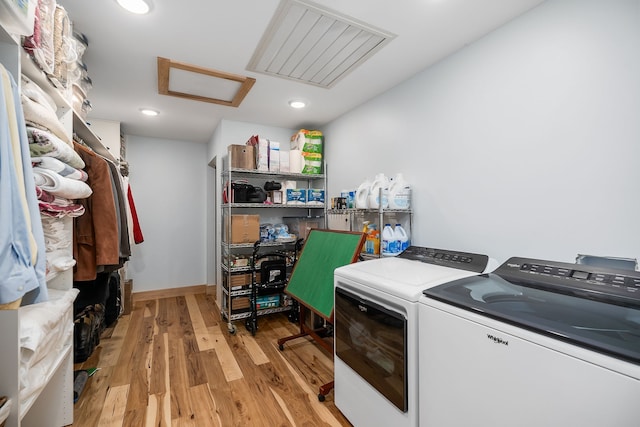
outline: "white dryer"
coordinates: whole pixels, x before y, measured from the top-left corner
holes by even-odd
[[[420,332],[419,349],[421,355],[419,375],[420,425],[432,427],[464,427],[468,426],[521,427],[557,426],[568,427],[627,427],[640,426],[640,272],[512,257],[492,274],[459,280],[425,290],[419,305]]]
[[[334,274],[335,299],[334,312],[334,350],[335,404],[354,426],[418,426],[418,301],[424,289],[462,278],[477,275],[490,270],[496,264],[484,255],[412,246],[398,256],[360,262],[337,268]]]

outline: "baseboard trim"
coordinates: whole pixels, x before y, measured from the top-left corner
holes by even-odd
[[[132,301],[134,302],[151,300],[195,294],[204,293],[209,294],[213,292],[215,295],[215,285],[195,285],[191,286],[145,291],[132,293]]]

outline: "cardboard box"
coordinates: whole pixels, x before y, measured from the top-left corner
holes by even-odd
[[[289,232],[295,234],[299,238],[306,239],[310,230],[323,228],[323,217],[283,217],[283,222],[289,227]]]
[[[239,296],[240,297],[235,297],[231,299],[232,308],[231,306],[231,308],[232,312],[245,311],[249,309],[250,307],[250,301],[249,297],[245,297]]]
[[[223,241],[230,243],[253,243],[260,239],[259,219],[259,215],[231,215],[231,218],[225,215],[223,227]],[[231,221],[231,234],[230,239],[227,235],[229,230],[229,218]]]
[[[307,189],[307,205],[319,206],[323,206],[325,202],[325,189]]]
[[[237,287],[241,287],[243,286],[250,285],[252,280],[252,276],[251,273],[243,273],[241,274],[232,274],[230,277],[230,286],[232,290],[236,290]]]
[[[253,146],[241,145],[229,145],[228,150],[231,161],[231,168],[252,169],[256,169],[255,158],[255,149]]]

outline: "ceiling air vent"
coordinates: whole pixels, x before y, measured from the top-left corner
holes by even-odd
[[[395,36],[332,11],[326,10],[312,3],[298,0],[282,0],[258,46],[247,68],[248,70],[293,80],[322,87],[329,88],[376,52]]]

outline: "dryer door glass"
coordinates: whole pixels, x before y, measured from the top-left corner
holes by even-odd
[[[407,376],[406,372],[407,360],[407,319],[401,314],[387,309],[377,304],[337,287],[335,293],[334,322],[336,355],[403,412],[407,412]]]

